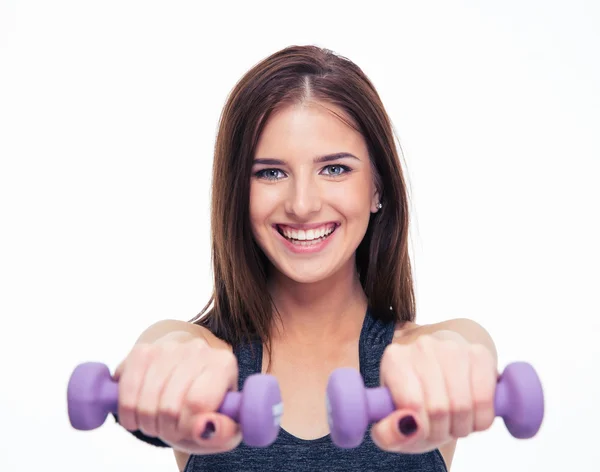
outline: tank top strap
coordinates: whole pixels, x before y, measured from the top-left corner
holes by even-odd
[[[246,342],[234,347],[233,352],[236,357],[238,364],[238,390],[241,391],[245,381],[250,375],[261,372],[262,366],[262,343],[256,339],[249,342]]]
[[[366,313],[361,332],[359,342],[359,351],[360,371],[366,387],[371,388],[380,386],[380,364],[383,353],[385,349],[392,341],[395,329],[395,320],[383,321],[373,316],[370,307]]]

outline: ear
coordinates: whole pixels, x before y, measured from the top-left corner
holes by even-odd
[[[378,205],[380,202],[380,195],[379,191],[375,190],[371,201],[371,213],[377,213],[380,209],[379,210]]]

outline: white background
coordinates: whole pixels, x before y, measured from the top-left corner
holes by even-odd
[[[438,1],[402,2],[365,1],[241,2],[153,1],[0,1],[0,361],[2,365],[0,470],[175,471],[172,453],[140,443],[111,421],[91,433],[72,430],[66,415],[66,387],[71,371],[78,363],[95,359],[114,368],[146,326],[162,318],[190,319],[202,308],[211,291],[209,240],[209,191],[213,144],[218,117],[230,89],[245,72],[264,57],[290,44],[314,44],[330,48],[359,64],[378,88],[399,136],[410,186],[412,217],[411,244],[415,267],[419,323],[431,323],[455,317],[473,318],[489,330],[498,345],[501,367],[517,359],[533,363],[541,377],[546,391],[546,419],[537,437],[523,442],[509,436],[499,418],[491,429],[460,441],[452,471],[596,470],[599,466],[600,330],[599,276],[600,66],[600,10],[596,1]]]

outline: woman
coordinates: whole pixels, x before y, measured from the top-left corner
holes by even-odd
[[[180,471],[245,470],[370,470],[449,471],[458,438],[489,428],[494,420],[493,400],[497,374],[495,345],[486,331],[475,322],[461,318],[423,327],[415,323],[415,302],[408,248],[409,220],[407,194],[389,119],[372,83],[354,63],[329,51],[309,46],[287,48],[270,56],[251,69],[234,88],[224,108],[215,147],[212,204],[212,239],[215,291],[209,303],[192,322],[165,320],[147,328],[115,374],[119,381],[119,423],[146,440],[173,448]],[[398,409],[372,426],[357,449],[338,449],[329,438],[325,394],[330,373],[339,366],[359,369],[367,387],[387,385]],[[285,407],[277,440],[269,448],[251,448],[243,444],[238,425],[216,411],[227,391],[240,389],[248,375],[263,372],[277,377]]]

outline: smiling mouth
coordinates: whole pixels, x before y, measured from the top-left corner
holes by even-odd
[[[333,223],[319,228],[305,230],[299,230],[287,227],[283,225],[276,225],[277,231],[286,239],[295,245],[304,246],[308,246],[315,245],[323,241],[329,237],[334,233],[338,226],[337,224]]]

